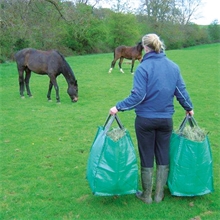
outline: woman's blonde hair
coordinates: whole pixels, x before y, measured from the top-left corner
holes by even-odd
[[[148,34],[143,37],[142,40],[142,44],[143,46],[147,46],[154,51],[158,53],[160,53],[160,51],[165,50],[165,46],[163,42],[160,40],[159,36],[153,33],[152,34]]]

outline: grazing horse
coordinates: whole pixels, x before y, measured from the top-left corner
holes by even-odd
[[[57,51],[53,50],[47,51],[43,51],[30,48],[26,48],[17,52],[15,55],[15,58],[19,75],[19,79],[20,93],[21,97],[24,97],[24,91],[26,85],[27,94],[31,97],[32,95],[29,86],[29,82],[31,75],[31,71],[41,75],[48,75],[50,79],[49,87],[47,95],[48,100],[51,100],[51,92],[53,85],[56,92],[56,98],[57,102],[60,102],[59,89],[56,78],[58,76],[62,73],[66,80],[68,85],[67,93],[68,93],[72,101],[73,102],[77,102],[78,98],[78,86],[77,81],[74,75],[72,70],[62,54]],[[24,79],[24,70],[26,74]]]
[[[115,65],[116,61],[120,58],[119,64],[120,72],[124,73],[121,66],[122,63],[124,58],[132,60],[131,72],[133,75],[133,69],[135,60],[137,60],[141,61],[142,55],[142,53],[143,47],[141,42],[139,42],[136,46],[132,47],[124,46],[125,45],[117,47],[114,51],[114,59],[111,64],[111,69],[110,67],[109,72],[110,74]]]

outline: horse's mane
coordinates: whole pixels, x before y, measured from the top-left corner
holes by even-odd
[[[55,50],[61,57],[65,62],[66,62],[66,61],[63,55],[57,50]]]
[[[60,51],[55,50],[61,57],[64,63],[65,63],[65,67],[66,67],[68,72],[71,73],[72,77],[73,76],[75,82],[76,80],[74,74],[70,66],[63,55],[59,52]]]
[[[57,50],[55,50],[61,57],[62,59],[69,68],[71,69],[68,63],[63,55]]]

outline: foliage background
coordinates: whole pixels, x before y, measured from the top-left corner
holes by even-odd
[[[153,0],[143,1],[139,8],[134,10],[130,4],[121,0],[113,1],[109,1],[108,4],[113,4],[112,8],[103,8],[97,6],[108,1],[106,0],[74,0],[70,1],[52,0],[0,0],[0,62],[4,62],[13,58],[15,52],[26,47],[30,47],[44,50],[57,49],[65,55],[101,53],[111,52],[116,47],[120,45],[125,45],[132,46],[141,40],[142,36],[151,32],[157,33],[165,42],[167,49],[177,49],[207,43],[220,42],[220,26],[216,20],[207,26],[200,26],[190,22],[195,10],[202,4],[202,0],[187,0],[183,1],[177,0],[165,0],[155,1]],[[195,6],[193,9],[187,6],[189,5]]]

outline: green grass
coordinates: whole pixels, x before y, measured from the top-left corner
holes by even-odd
[[[109,109],[118,101],[129,95],[132,85],[133,77],[130,73],[130,65],[123,64],[124,74],[120,74],[117,65],[110,75],[108,72],[113,54],[104,54],[70,57],[66,59],[73,69],[79,83],[79,100],[76,104],[71,102],[66,92],[67,86],[66,82],[62,75],[57,79],[60,89],[61,104],[56,103],[54,89],[52,95],[53,102],[47,102],[46,96],[49,80],[47,76],[32,75],[30,83],[31,90],[34,97],[21,99],[18,90],[18,76],[15,63],[0,64],[0,124],[1,128],[0,145],[0,188],[0,219],[96,219],[155,219],[160,220],[181,219],[186,220],[195,218],[205,220],[220,219],[220,183],[219,176],[220,164],[219,160],[220,134],[220,62],[219,58],[220,44],[213,44],[181,50],[166,51],[167,56],[179,64],[194,105],[195,118],[200,127],[208,131],[211,144],[214,163],[214,181],[215,193],[196,197],[172,197],[166,187],[166,196],[163,203],[147,205],[136,199],[134,195],[128,195],[116,197],[101,197],[93,196],[86,180],[86,168],[89,151],[99,125],[103,125],[108,115]],[[135,116],[134,110],[118,114],[125,127],[129,130],[137,151],[137,145],[133,126]],[[176,111],[174,118],[175,129],[179,126],[185,115],[184,111],[175,100]]]

